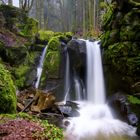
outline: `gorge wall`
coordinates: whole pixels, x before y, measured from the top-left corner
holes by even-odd
[[[102,36],[101,42],[103,50],[103,54],[105,69],[106,84],[108,97],[110,95],[116,94],[114,93],[122,91],[127,97],[128,102],[129,102],[132,109],[137,115],[140,119],[140,112],[138,108],[140,104],[140,50],[140,4],[139,0],[112,0],[111,5],[106,9],[106,13],[103,17],[103,24],[102,29],[103,27],[104,32]]]

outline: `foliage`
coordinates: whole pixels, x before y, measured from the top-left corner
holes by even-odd
[[[0,64],[0,113],[12,113],[16,112],[16,94],[15,87],[11,78],[11,76],[9,72],[9,71],[6,70],[2,64]]]
[[[49,41],[54,35],[54,32],[53,31],[49,31],[39,30],[38,33],[39,33],[39,37],[41,40],[45,40]]]
[[[73,36],[73,33],[72,32],[66,32],[63,34],[67,37],[69,37]]]
[[[116,6],[114,4],[106,5],[108,4],[104,3],[104,8],[106,9],[104,13],[101,18],[102,22],[102,25],[104,29],[106,28],[110,28],[111,22],[110,22],[113,18],[113,8]],[[102,5],[103,5],[103,4],[102,3]]]
[[[8,114],[4,114],[0,115],[0,127],[2,127],[2,133],[0,134],[6,134],[3,136],[1,135],[2,137],[14,139],[32,138],[32,139],[53,140],[61,140],[63,139],[63,135],[62,130],[51,124],[49,124],[47,120],[41,120],[36,117],[33,117],[25,113],[20,113],[11,115]],[[11,131],[11,130],[12,128],[12,131],[9,136],[9,133],[7,133]],[[21,132],[22,130],[22,133],[18,133]],[[7,126],[9,127],[4,127]]]
[[[63,138],[63,136],[62,129],[58,128],[55,126],[51,124],[49,124],[47,120],[41,120],[41,122],[40,122],[43,127],[46,128],[44,132],[44,136],[45,134],[49,140],[62,140]]]
[[[131,95],[128,96],[128,101],[133,104],[140,104],[140,99],[138,99],[138,98]]]
[[[49,42],[48,45],[48,50],[50,50],[57,51],[59,46],[60,46],[60,42],[58,37],[56,36],[57,37],[52,37]]]
[[[20,88],[20,87],[24,87],[26,78],[26,75],[30,68],[29,65],[27,65],[21,64],[23,65],[18,65],[20,66],[16,67],[15,71],[15,75],[16,81],[15,82],[16,86]]]
[[[20,30],[19,34],[24,37],[30,37],[35,36],[36,32],[37,34],[37,29],[38,23],[35,19],[27,17],[26,18],[26,22],[22,24],[20,23],[21,24],[16,24],[16,25]]]

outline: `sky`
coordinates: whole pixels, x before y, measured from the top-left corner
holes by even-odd
[[[13,0],[13,5],[17,7],[19,7],[19,0]]]

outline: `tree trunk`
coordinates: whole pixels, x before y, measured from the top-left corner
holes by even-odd
[[[13,5],[13,0],[8,0],[8,5]]]

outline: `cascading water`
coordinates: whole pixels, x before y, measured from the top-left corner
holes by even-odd
[[[83,92],[81,86],[80,82],[77,75],[75,74],[74,78],[75,90],[75,94],[76,98],[75,96],[76,100],[80,101],[81,99],[82,101],[82,94],[81,93]]]
[[[105,102],[105,93],[104,82],[103,73],[101,57],[100,49],[97,41],[95,42],[91,42],[87,40],[86,42],[87,48],[87,94],[88,92],[87,96],[87,100],[93,102],[91,103],[100,104],[104,104]]]
[[[93,102],[91,103],[100,104],[104,104],[105,102],[105,93],[104,82],[103,73],[101,57],[100,49],[97,41],[95,42],[91,42],[87,40],[86,42],[87,48],[87,100]]]
[[[40,58],[39,64],[37,68],[37,79],[35,84],[35,88],[38,88],[39,86],[41,76],[43,67],[44,60],[47,49],[48,46],[46,46],[43,50],[42,54]]]
[[[78,102],[79,106],[79,110],[80,116],[78,117],[69,118],[70,123],[66,130],[66,138],[64,139],[71,140],[131,140],[135,138],[133,137],[136,137],[135,133],[136,129],[126,123],[116,119],[114,119],[110,109],[106,103],[105,105],[105,96],[104,81],[102,67],[101,55],[100,51],[100,47],[97,41],[93,42],[91,42],[87,40],[86,42],[87,52],[87,101],[82,101]]]
[[[64,104],[68,99],[69,101],[69,97],[70,83],[70,64],[68,52],[66,54],[66,61],[65,74],[65,80],[64,93],[65,95],[64,100]]]

